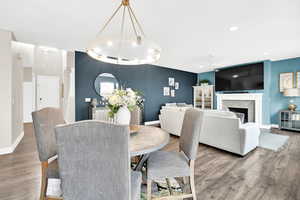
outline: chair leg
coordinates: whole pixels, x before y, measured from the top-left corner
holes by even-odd
[[[190,183],[191,191],[193,196],[193,200],[197,200],[195,186],[194,174],[191,174],[190,179]]]
[[[196,200],[197,199],[196,196],[195,184],[194,175],[194,170],[195,162],[196,161],[192,160],[190,162],[190,185],[193,198],[193,200]]]
[[[188,183],[188,179],[187,178],[189,177],[183,177],[183,183],[186,185]]]
[[[152,191],[152,186],[151,188],[152,184],[152,182],[149,178],[147,181],[147,200],[151,200],[152,198],[152,193],[151,195]]]
[[[166,180],[166,181],[169,193],[172,197],[173,193],[171,186],[170,181],[167,177]]]
[[[46,194],[46,186],[47,184],[46,177],[43,176],[42,179],[41,184],[40,199],[41,200],[45,200]]]
[[[47,181],[46,170],[47,172],[48,163],[49,162],[42,162],[41,165],[41,175],[42,173],[41,182],[41,187],[40,196],[40,200],[45,200],[46,198]]]

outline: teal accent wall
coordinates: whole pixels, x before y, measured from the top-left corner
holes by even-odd
[[[292,99],[288,97],[284,97],[282,93],[280,93],[279,88],[279,74],[285,72],[295,72],[300,71],[300,57],[295,58],[277,61],[264,61],[264,90],[248,90],[248,92],[253,93],[263,93],[263,114],[262,118],[263,124],[278,124],[278,112],[283,109],[286,109],[290,99]],[[203,79],[207,79],[211,81],[211,84],[215,84],[215,71],[210,72],[198,73],[198,81]],[[294,102],[300,109],[300,97],[294,98]],[[214,108],[216,108],[216,97],[215,95]],[[296,79],[296,72],[295,74],[295,81]],[[234,67],[233,65],[228,67]],[[221,91],[216,93],[222,93]],[[249,62],[245,64],[250,64]]]
[[[271,61],[264,61],[264,90],[260,92],[263,92],[262,105],[262,123],[265,124],[271,124],[270,117],[271,104],[270,101],[270,85],[272,76],[271,75]]]
[[[215,72],[213,71],[209,72],[199,73],[198,76],[198,83],[200,80],[204,80],[205,79],[210,81],[210,84],[213,84],[214,86],[215,82]]]
[[[177,103],[184,102],[190,104],[193,102],[193,87],[196,83],[197,79],[197,74],[153,65],[148,65],[132,66],[126,65],[126,66],[104,63],[91,58],[86,53],[80,52],[75,52],[75,101],[76,121],[84,120],[88,119],[88,103],[85,103],[84,98],[96,98],[101,99],[94,88],[94,82],[98,75],[102,73],[109,73],[113,74],[124,88],[129,88],[136,89],[142,92],[145,98],[144,109],[144,120],[149,121],[158,120],[158,116],[162,105],[166,103]],[[175,97],[167,96],[163,96],[163,87],[168,87],[168,77],[174,77],[176,82],[179,82],[179,89],[175,91]]]
[[[283,94],[279,92],[279,77],[280,73],[289,72],[295,72],[294,75],[294,86],[296,86],[296,72],[300,70],[300,57],[296,58],[295,58],[277,61],[272,62],[271,71],[271,82],[269,86],[270,90],[271,108],[270,115],[272,124],[277,124],[278,122],[278,113],[279,111],[287,108],[290,99],[292,98],[283,96]],[[294,103],[298,106],[298,110],[300,107],[300,97],[294,97]]]

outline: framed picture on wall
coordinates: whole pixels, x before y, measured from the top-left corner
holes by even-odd
[[[289,72],[285,73],[280,73],[279,82],[280,93],[281,92],[283,92],[285,88],[286,89],[293,88],[294,82],[294,73],[292,72]]]
[[[168,87],[164,87],[163,90],[163,96],[170,96],[170,88]]]
[[[300,88],[300,72],[298,72],[300,71],[296,72],[296,88]]]
[[[179,82],[175,82],[175,89],[178,90],[179,88]]]
[[[171,77],[170,76],[168,80],[169,82],[169,86],[174,86],[175,84],[175,79]]]
[[[173,88],[171,91],[171,97],[175,97],[175,90]]]

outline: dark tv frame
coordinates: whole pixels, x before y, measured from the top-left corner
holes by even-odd
[[[215,73],[215,91],[218,92],[230,92],[243,91],[260,90],[264,90],[264,62],[259,62],[255,63],[252,63],[240,65],[231,67],[221,68],[216,70]],[[217,90],[216,83],[217,79],[216,78],[216,73],[220,72],[219,71],[232,69],[237,68],[241,68],[245,67],[249,65],[255,65],[257,64],[261,64],[262,66],[262,71],[263,81],[262,88],[245,89],[239,89],[223,90]]]

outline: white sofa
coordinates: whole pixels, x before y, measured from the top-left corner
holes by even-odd
[[[169,133],[173,134],[174,135],[180,136],[185,110],[188,108],[186,107],[163,107],[160,111],[159,119],[160,121],[161,128]]]
[[[213,110],[205,110],[204,113],[203,130],[200,134],[200,143],[201,143],[221,149],[244,156],[249,152],[257,147],[259,143],[259,138],[260,132],[259,125],[254,123],[248,123],[242,124],[237,116],[233,112]],[[174,135],[180,136],[182,124],[186,108],[162,108],[159,118],[160,118],[161,128]]]
[[[185,112],[186,109],[191,108],[194,106],[190,104],[180,103],[166,103],[166,105],[161,108],[159,117],[161,128],[172,134],[179,136],[181,132],[182,125]]]

